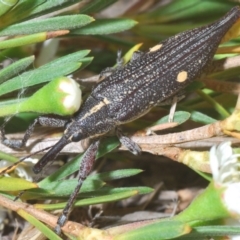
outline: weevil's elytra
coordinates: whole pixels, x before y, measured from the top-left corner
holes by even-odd
[[[138,118],[143,115],[156,105],[173,97],[180,91],[197,78],[208,69],[217,48],[225,34],[240,17],[240,9],[234,6],[227,14],[217,21],[209,25],[184,32],[172,37],[153,47],[146,53],[139,53],[134,54],[133,59],[124,67],[115,71],[109,76],[98,83],[80,109],[69,121],[59,120],[59,126],[65,126],[65,130],[62,137],[39,161],[33,168],[34,173],[39,173],[48,162],[53,160],[63,147],[73,141],[79,141],[89,137],[93,140],[83,157],[78,176],[78,183],[58,221],[57,233],[67,219],[67,217],[82,184],[85,179],[90,172],[96,155],[99,144],[99,137],[115,129],[120,142],[135,154],[140,153],[140,148],[128,138],[122,135],[118,127],[120,125]],[[46,118],[40,117],[27,130],[23,140],[15,141],[11,141],[4,136],[4,130],[1,128],[2,142],[11,147],[22,147],[30,136],[33,130],[34,125],[38,122],[44,125],[56,126],[56,119],[50,117]]]

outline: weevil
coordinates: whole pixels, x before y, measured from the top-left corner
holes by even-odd
[[[111,131],[115,130],[120,141],[128,149],[135,154],[138,154],[141,150],[139,146],[119,131],[119,126],[125,123],[130,122],[138,118],[147,113],[150,109],[159,104],[174,97],[191,82],[207,70],[210,65],[217,48],[225,34],[240,17],[240,7],[234,7],[227,14],[217,21],[209,25],[186,31],[169,38],[153,47],[148,52],[135,54],[134,58],[127,64],[121,68],[115,71],[96,85],[78,112],[68,120],[58,119],[54,117],[44,116],[37,118],[27,130],[22,140],[10,140],[6,138],[3,129],[1,131],[2,139],[2,143],[13,148],[22,148],[30,136],[34,128],[37,123],[45,126],[65,127],[63,135],[59,141],[45,154],[33,168],[34,173],[40,173],[45,165],[49,162],[54,160],[57,155],[65,146],[71,142],[76,142],[86,138],[91,138],[91,143],[84,155],[79,171],[78,178],[78,183],[62,213],[58,220],[55,232],[60,233],[62,227],[67,220],[68,216],[83,182],[90,172],[92,168],[100,141],[101,137]]]

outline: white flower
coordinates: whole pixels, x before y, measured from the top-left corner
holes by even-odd
[[[14,175],[15,174],[21,178],[23,178],[29,181],[33,181],[34,174],[32,170],[32,168],[38,161],[38,159],[28,158],[24,160],[24,163],[17,165],[14,171]],[[1,169],[4,168],[11,166],[13,164],[8,161],[3,160],[3,161],[0,162],[0,167]],[[7,174],[6,172],[5,176],[9,176],[8,172]]]
[[[47,63],[56,57],[56,54],[58,50],[59,46],[59,38],[50,38],[52,39],[47,39],[47,40],[43,42],[42,48],[41,48],[37,58],[35,62],[35,63],[37,66],[41,66]]]
[[[225,190],[223,194],[223,199],[224,203],[228,210],[230,212],[232,216],[238,219],[240,219],[240,182],[236,182],[238,183],[233,183],[228,185],[228,186]]]
[[[234,154],[231,146],[231,142],[224,142],[217,146],[213,146],[210,151],[210,164],[212,172],[214,182],[217,188],[223,189],[221,196],[222,202],[232,218],[235,219],[234,224],[232,224],[229,222],[231,226],[234,225],[238,225],[239,227],[240,213],[240,175],[238,158],[240,154]],[[240,234],[235,236],[229,236],[229,239],[236,240],[240,240]]]
[[[231,183],[238,182],[240,181],[240,172],[238,168],[239,168],[238,158],[240,154],[234,154],[232,149],[231,146],[231,142],[224,142],[217,146],[213,146],[210,151],[210,166],[211,168],[214,181],[220,184],[225,184],[227,185]]]
[[[222,187],[224,190],[222,194],[222,200],[225,206],[231,215],[235,218],[240,219],[240,175],[238,158],[240,154],[234,154],[231,146],[231,142],[224,142],[217,146],[213,146],[210,151],[210,164],[214,181],[216,185]]]
[[[28,158],[24,160],[24,164],[20,164],[20,165],[16,167],[15,172],[20,178],[23,178],[27,180],[32,182],[33,180],[34,172],[33,174],[32,168],[38,161],[38,159]]]

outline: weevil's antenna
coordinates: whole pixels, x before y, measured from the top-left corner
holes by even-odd
[[[15,167],[28,158],[38,153],[42,153],[41,152],[49,149],[53,147],[54,145],[47,147],[35,152],[30,154],[27,156],[20,159],[19,160],[19,161],[15,163],[10,166],[9,166],[2,171],[0,172],[0,176],[6,173],[12,169],[14,167]]]

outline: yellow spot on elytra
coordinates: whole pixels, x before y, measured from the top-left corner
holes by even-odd
[[[177,81],[179,82],[183,82],[187,79],[188,73],[186,71],[182,71],[178,73],[177,77]]]
[[[110,103],[110,101],[106,98],[104,98],[103,101],[106,105]]]
[[[104,98],[103,101],[102,101],[89,110],[90,111],[86,113],[81,120],[83,120],[89,116],[95,113],[101,109],[103,107],[108,104],[110,104],[110,101],[106,98]]]
[[[159,45],[156,45],[151,48],[150,47],[150,52],[153,52],[159,50],[162,46],[162,44],[157,44]]]

